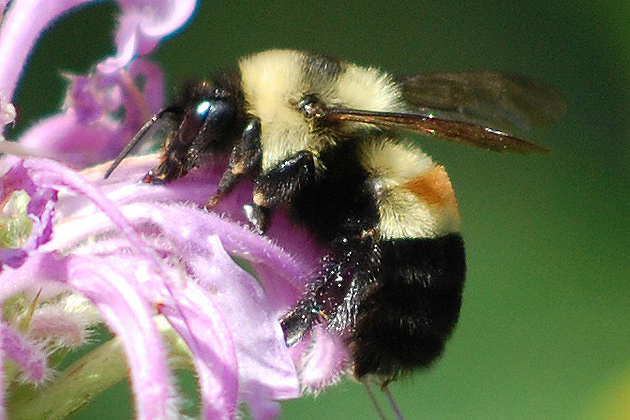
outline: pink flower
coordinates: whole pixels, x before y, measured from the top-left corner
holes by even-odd
[[[38,418],[54,409],[63,416],[80,407],[85,394],[91,396],[129,371],[137,419],[164,419],[178,416],[179,398],[168,366],[174,364],[192,365],[198,377],[202,419],[234,419],[240,403],[246,402],[254,419],[268,419],[279,415],[277,400],[298,397],[302,389],[316,391],[336,381],[346,370],[348,362],[341,338],[316,327],[308,340],[288,350],[277,319],[296,301],[324,253],[306,232],[289,223],[278,210],[266,236],[255,234],[246,223],[240,206],[251,199],[251,186],[244,182],[210,214],[202,208],[216,188],[222,167],[202,168],[164,187],[136,182],[157,163],[156,155],[126,159],[109,180],[103,180],[104,165],[78,172],[49,159],[5,157],[0,163],[7,170],[0,178],[0,213],[6,218],[17,218],[22,233],[0,226],[15,243],[0,246],[0,296],[6,316],[0,324],[0,354],[11,359],[17,368],[5,373],[4,383],[15,384],[16,380],[36,386],[28,399],[8,401],[12,415]],[[149,53],[161,39],[179,28],[193,12],[194,1],[120,1],[122,13],[116,37],[117,55],[100,62],[93,74],[68,76],[69,88],[62,110],[31,127],[16,144],[0,140],[0,151],[27,156],[51,156],[81,168],[113,158],[141,124],[162,106],[162,73],[156,65],[136,55]],[[57,16],[86,1],[13,1],[0,28],[0,125],[16,118],[10,102],[29,51],[38,36]],[[78,367],[56,374],[54,362],[62,352],[83,345],[102,321],[116,336],[79,360]],[[145,80],[142,91],[133,81],[140,75]],[[256,278],[233,260],[244,261]],[[0,419],[6,408],[0,404]]]
[[[171,391],[166,352],[154,319],[161,316],[185,342],[199,377],[203,418],[233,418],[239,401],[247,401],[254,418],[273,418],[279,411],[273,400],[299,397],[300,385],[295,365],[299,364],[303,388],[316,390],[335,381],[345,369],[345,352],[335,336],[318,329],[314,334],[317,344],[307,349],[305,345],[287,350],[277,318],[297,299],[305,281],[317,267],[321,252],[313,243],[308,233],[294,227],[283,217],[275,217],[267,236],[259,236],[243,223],[241,204],[251,192],[251,185],[243,185],[219,205],[218,214],[200,210],[218,181],[221,167],[199,170],[167,186],[149,185],[128,181],[138,179],[158,161],[156,155],[127,159],[108,181],[102,180],[103,166],[91,169],[82,176],[49,160],[29,159],[23,164],[34,183],[42,187],[69,191],[60,194],[56,209],[53,239],[39,247],[19,269],[5,269],[0,276],[0,296],[5,299],[19,292],[43,290],[39,300],[45,305],[58,298],[59,288],[79,292],[93,303],[109,326],[121,340],[128,359],[139,418],[165,418],[169,402],[176,398]],[[230,255],[248,261],[259,277],[262,285],[233,261]],[[64,339],[73,328],[56,328]]]
[[[5,299],[20,291],[43,289],[45,295],[57,296],[47,288],[57,289],[60,285],[81,293],[93,303],[109,326],[122,341],[128,359],[139,418],[166,418],[171,389],[166,352],[154,318],[161,315],[187,344],[199,378],[203,404],[203,418],[233,418],[239,401],[246,401],[259,418],[268,418],[277,413],[277,408],[270,400],[298,397],[300,390],[296,371],[277,321],[279,308],[272,305],[255,279],[235,263],[223,246],[268,274],[266,278],[283,299],[296,299],[298,287],[286,281],[286,274],[296,279],[311,268],[264,237],[259,236],[246,227],[216,215],[203,212],[196,206],[175,202],[174,195],[185,194],[192,200],[189,190],[203,189],[208,177],[191,177],[177,186],[160,188],[128,182],[130,172],[120,171],[126,180],[100,181],[103,172],[89,172],[96,178],[90,183],[68,169],[48,160],[27,160],[24,165],[38,185],[72,190],[60,196],[53,239],[43,246],[18,269],[8,269],[0,275],[0,293]],[[143,158],[141,166],[124,165],[138,178],[146,171],[148,162],[156,161]],[[100,193],[93,184],[100,184],[103,190],[116,197],[115,204]],[[234,203],[224,203],[226,211]]]

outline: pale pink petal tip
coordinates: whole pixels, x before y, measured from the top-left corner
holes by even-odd
[[[135,56],[147,54],[153,50],[159,41],[182,27],[191,17],[195,9],[196,1],[192,0],[185,0],[181,1],[169,0],[155,1],[149,4],[143,1],[121,0],[123,13],[119,20],[119,24],[116,36],[117,54],[105,60],[97,66],[98,71],[104,73],[111,73],[117,71],[132,61]]]
[[[347,371],[349,364],[349,358],[342,337],[335,333],[327,331],[321,327],[316,327],[311,335],[312,341],[311,346],[302,358],[300,369],[300,377],[303,388],[308,391],[316,393],[329,386],[336,384]]]
[[[2,132],[2,128],[6,125],[14,121],[16,116],[16,112],[15,108],[12,103],[11,103],[4,97],[0,94],[0,133]]]

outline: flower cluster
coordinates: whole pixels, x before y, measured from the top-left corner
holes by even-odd
[[[336,381],[347,368],[347,357],[338,337],[316,327],[310,341],[287,350],[277,318],[295,302],[323,254],[307,233],[290,224],[281,213],[275,214],[267,236],[256,235],[245,223],[240,206],[251,199],[251,186],[244,182],[211,213],[202,209],[219,180],[221,168],[202,168],[164,187],[136,182],[159,160],[156,155],[128,158],[108,180],[103,180],[104,164],[78,172],[64,165],[85,168],[112,159],[140,126],[162,107],[163,80],[159,67],[142,56],[188,21],[195,8],[194,0],[118,0],[121,13],[115,39],[118,53],[100,62],[89,75],[68,75],[68,92],[61,111],[37,123],[13,143],[0,138],[0,151],[8,154],[0,160],[0,295],[3,317],[0,321],[0,357],[4,357],[3,384],[9,384],[8,392],[0,385],[0,420],[9,412],[12,418],[62,418],[78,408],[89,397],[122,378],[128,365],[137,419],[163,419],[180,417],[180,402],[170,368],[180,366],[191,367],[197,374],[201,404],[199,416],[205,419],[234,419],[241,401],[246,403],[253,418],[266,419],[279,415],[278,400],[298,397],[302,389],[318,390]],[[13,0],[9,6],[0,0],[0,129],[18,117],[11,102],[28,53],[43,30],[60,15],[89,0]],[[89,343],[93,328],[104,323],[115,336],[62,372],[55,372],[54,364],[70,350]]]

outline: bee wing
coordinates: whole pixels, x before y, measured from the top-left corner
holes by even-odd
[[[367,111],[339,108],[328,108],[318,113],[317,118],[329,123],[340,122],[358,122],[387,127],[404,129],[464,144],[499,152],[540,153],[547,153],[548,149],[518,138],[504,132],[480,125],[471,123],[452,120],[417,114],[386,112]]]
[[[525,77],[501,72],[456,72],[454,73],[431,73],[400,77],[398,81],[402,90],[404,99],[413,110],[421,114],[499,128],[505,130],[514,129],[529,130],[533,128],[547,126],[562,116],[566,110],[566,103],[556,91],[538,81]]]

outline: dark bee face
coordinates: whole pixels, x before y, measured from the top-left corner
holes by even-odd
[[[165,146],[165,151],[161,164],[145,176],[144,181],[150,183],[162,183],[179,178],[198,165],[202,156],[208,153],[214,154],[229,151],[234,142],[234,134],[240,125],[239,110],[239,105],[233,94],[208,82],[203,82],[185,90],[180,100],[171,108],[163,118],[168,118],[170,122],[170,131]]]

